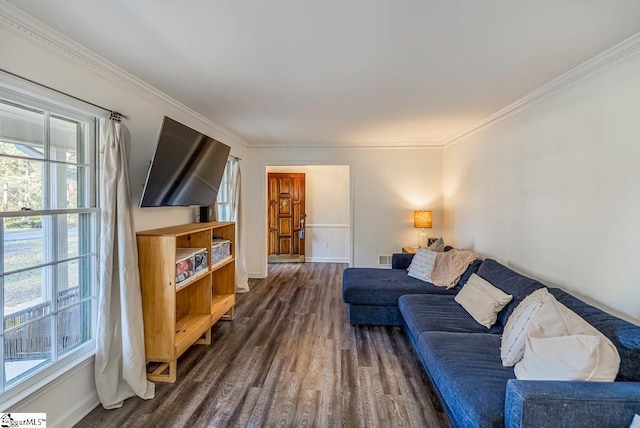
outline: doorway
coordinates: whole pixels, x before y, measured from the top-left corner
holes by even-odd
[[[299,263],[305,261],[305,223],[306,219],[305,204],[305,173],[275,173],[269,172],[267,181],[268,192],[268,263]]]
[[[346,164],[334,164],[302,162],[296,164],[266,165],[264,179],[264,200],[265,217],[263,229],[265,235],[264,250],[269,253],[270,218],[269,173],[301,173],[305,174],[304,207],[304,236],[303,245],[304,259],[305,263],[352,263],[352,238],[353,230],[351,226],[353,214],[351,199],[352,189],[351,166]],[[267,255],[264,260],[266,273],[268,263],[275,259]]]

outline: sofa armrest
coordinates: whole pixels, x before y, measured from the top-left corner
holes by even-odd
[[[574,428],[579,427],[613,426],[628,427],[636,413],[640,413],[640,382],[588,382],[566,381],[527,381],[511,379],[507,382],[505,402],[505,424],[506,428],[525,427],[546,427],[557,426]]]
[[[392,256],[392,269],[407,269],[409,266],[413,257],[416,254],[406,253],[394,253]]]

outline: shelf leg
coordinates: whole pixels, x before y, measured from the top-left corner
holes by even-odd
[[[233,306],[230,310],[221,317],[222,320],[233,320],[235,317],[235,309]]]
[[[209,345],[211,344],[211,328],[209,328],[205,334],[199,339],[194,344]]]
[[[157,369],[152,372],[147,374],[148,380],[155,382],[162,382],[175,383],[176,379],[177,369],[177,361],[163,362]],[[168,373],[164,373],[167,371],[168,369]]]

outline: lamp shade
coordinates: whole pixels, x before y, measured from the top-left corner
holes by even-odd
[[[414,228],[432,228],[432,211],[416,210],[414,213]]]

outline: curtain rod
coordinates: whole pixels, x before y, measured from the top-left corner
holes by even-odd
[[[119,121],[123,118],[129,120],[129,116],[125,115],[121,113],[104,107],[80,98],[35,81],[25,77],[16,74],[0,67],[0,71],[15,77],[39,86],[74,99],[109,112],[110,114],[110,119],[114,120]]]

